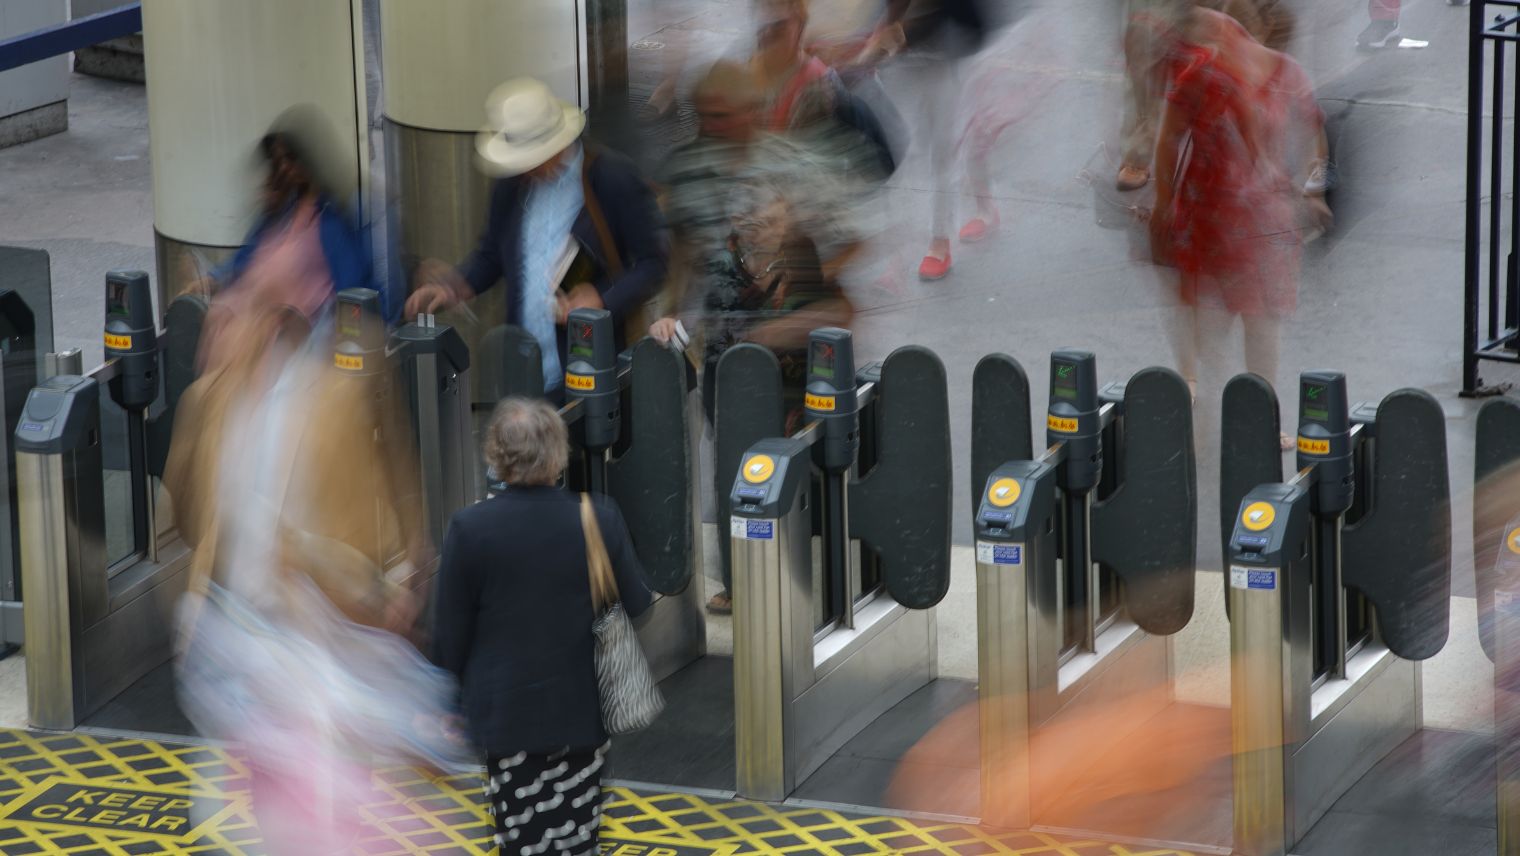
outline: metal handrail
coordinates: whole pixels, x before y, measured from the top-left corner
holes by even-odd
[[[8,38],[0,41],[0,72],[19,67],[142,31],[141,2],[134,2],[127,5]]]

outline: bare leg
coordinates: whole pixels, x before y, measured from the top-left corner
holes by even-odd
[[[1281,318],[1268,313],[1243,316],[1246,369],[1260,376],[1276,387],[1279,364],[1279,351]]]

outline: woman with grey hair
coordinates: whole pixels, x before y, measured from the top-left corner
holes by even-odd
[[[507,486],[501,494],[455,513],[445,537],[437,582],[434,623],[434,662],[459,677],[462,708],[469,734],[486,759],[486,795],[501,853],[595,853],[601,809],[600,772],[609,743],[602,721],[593,657],[593,608],[580,497],[557,486],[568,455],[567,429],[557,411],[543,401],[508,397],[496,407],[484,441],[487,462]],[[637,617],[652,600],[621,513],[611,498],[596,496],[591,503],[626,612]]]

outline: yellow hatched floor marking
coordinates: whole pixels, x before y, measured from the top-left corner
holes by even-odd
[[[205,856],[253,856],[264,851],[250,805],[248,770],[235,753],[208,746],[0,729],[0,853],[126,856],[198,854]],[[753,853],[834,856],[869,854],[1011,854],[1015,856],[1192,856],[1179,850],[1128,847],[1108,842],[1064,839],[1036,832],[997,833],[961,824],[921,822],[895,817],[857,817],[826,810],[614,788],[609,790],[602,835],[603,856],[734,856]],[[367,831],[352,851],[365,856],[414,856],[418,854],[493,854],[480,778],[473,776],[438,777],[412,768],[388,768],[374,772],[374,802],[358,807]],[[41,795],[85,792],[95,795],[126,791],[143,794],[147,805],[160,804],[159,796],[200,797],[197,836],[191,840],[81,824],[86,814],[68,822],[20,819],[36,813]],[[44,810],[55,819],[61,807]]]

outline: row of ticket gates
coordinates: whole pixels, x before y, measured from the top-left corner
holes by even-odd
[[[733,631],[732,690],[699,713],[732,722],[732,790],[743,797],[783,801],[844,744],[937,676],[935,609],[950,588],[952,508],[951,422],[945,366],[927,348],[903,346],[879,363],[856,365],[849,331],[823,328],[809,342],[804,426],[788,436],[780,368],[769,350],[741,344],[719,361],[712,429],[721,553],[732,574]],[[1444,648],[1450,624],[1451,524],[1444,414],[1421,390],[1397,390],[1375,405],[1351,405],[1343,374],[1311,371],[1300,378],[1296,467],[1284,478],[1277,395],[1260,377],[1237,376],[1222,394],[1220,527],[1230,623],[1233,827],[1224,845],[1251,856],[1286,854],[1359,778],[1421,729],[1420,664]],[[999,353],[982,359],[973,372],[970,464],[975,528],[981,823],[1006,828],[1033,827],[1079,774],[1137,734],[1113,724],[1042,751],[1039,733],[1081,720],[1131,686],[1169,687],[1176,674],[1171,640],[1193,617],[1198,513],[1191,391],[1175,372],[1155,367],[1103,386],[1093,353],[1063,350],[1052,354],[1044,438],[1037,447],[1028,380],[1018,361]],[[170,657],[173,601],[183,589],[190,556],[153,502],[178,399],[192,381],[205,301],[181,296],[156,323],[146,274],[108,275],[104,364],[42,379],[10,419],[30,721],[41,729],[73,729]],[[564,416],[574,429],[570,488],[608,492],[620,502],[657,602],[638,628],[659,677],[670,677],[707,656],[700,588],[702,544],[694,437],[701,431],[686,360],[650,339],[618,354],[609,315],[580,309],[569,317]],[[476,366],[457,332],[428,318],[386,333],[375,293],[355,289],[338,296],[333,372],[386,375],[384,393],[407,401],[428,528],[439,543],[449,514],[491,492],[473,440],[495,399],[537,392],[541,377],[536,343],[515,328],[493,329],[476,348]],[[1478,416],[1474,528],[1483,648],[1496,665],[1498,852],[1520,853],[1515,707],[1520,681],[1520,494],[1504,487],[1520,456],[1520,404],[1494,399]],[[113,563],[104,555],[100,402],[107,397],[128,413],[137,551]],[[1124,719],[1137,727],[1174,699],[1170,691],[1130,702]]]

